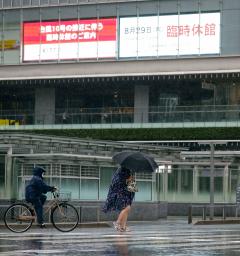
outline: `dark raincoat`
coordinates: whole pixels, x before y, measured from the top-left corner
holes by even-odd
[[[43,206],[45,202],[47,197],[44,194],[48,193],[46,192],[54,191],[54,187],[50,186],[47,185],[43,180],[42,174],[46,171],[41,167],[35,167],[33,170],[33,176],[29,183],[26,187],[25,192],[25,197],[28,202],[32,203],[35,209],[38,223],[41,224],[43,223]]]
[[[40,197],[42,194],[46,194],[48,192],[53,191],[54,187],[50,186],[47,185],[43,180],[42,174],[46,171],[43,168],[39,167],[35,167],[33,170],[33,176],[29,183],[26,187],[25,194],[26,200],[29,201],[34,200]]]
[[[127,169],[123,167],[119,167],[116,171],[113,176],[112,180],[107,197],[107,198],[102,210],[106,213],[112,211],[114,211],[119,212],[125,208],[129,205],[131,205],[134,197],[135,193],[127,191],[127,187],[126,180],[127,179],[129,178],[131,174],[130,170]]]

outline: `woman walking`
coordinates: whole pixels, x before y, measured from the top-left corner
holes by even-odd
[[[115,211],[119,213],[116,222],[113,222],[115,229],[120,232],[129,231],[129,230],[126,224],[131,207],[133,199],[136,193],[128,191],[128,185],[127,187],[128,182],[132,181],[133,180],[133,176],[130,170],[124,167],[119,167],[114,174],[112,180],[107,197],[106,201],[103,207],[103,211],[106,213],[111,211]]]

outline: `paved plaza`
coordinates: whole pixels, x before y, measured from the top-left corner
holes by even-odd
[[[74,231],[69,233],[61,233],[52,228],[48,228],[43,230],[34,228],[23,234],[15,234],[1,227],[0,234],[0,255],[4,255],[8,256],[12,255],[17,256],[24,255],[28,256],[37,255],[84,255],[95,256],[100,255],[117,256],[121,255],[128,256],[139,256],[143,255],[150,256],[162,255],[166,256],[175,255],[201,255],[206,256],[211,255],[222,255],[229,256],[240,255],[240,225],[206,225],[196,226],[187,224],[187,219],[169,219],[167,220],[161,220],[153,222],[130,222],[132,232],[122,233],[116,232],[112,227],[78,228]]]

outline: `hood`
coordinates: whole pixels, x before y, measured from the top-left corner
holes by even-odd
[[[33,175],[36,176],[43,178],[42,177],[42,173],[45,172],[45,169],[41,167],[35,167],[33,170]]]

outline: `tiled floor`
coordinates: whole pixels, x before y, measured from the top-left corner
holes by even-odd
[[[50,228],[45,230],[41,230],[34,228],[23,234],[16,234],[4,229],[0,229],[0,255],[12,255],[16,256],[25,255],[75,255],[84,255],[95,256],[100,255],[117,256],[121,255],[128,256],[139,256],[144,255],[148,256],[165,255],[163,256],[178,255],[186,256],[190,255],[203,256],[218,255],[231,256],[240,255],[240,224],[236,225],[218,225],[198,226],[188,225],[186,220],[181,220],[174,219],[170,220],[162,220],[155,222],[142,222],[130,223],[132,231],[125,233],[118,233],[112,227],[96,228],[78,228],[74,231],[69,233],[62,233]]]

